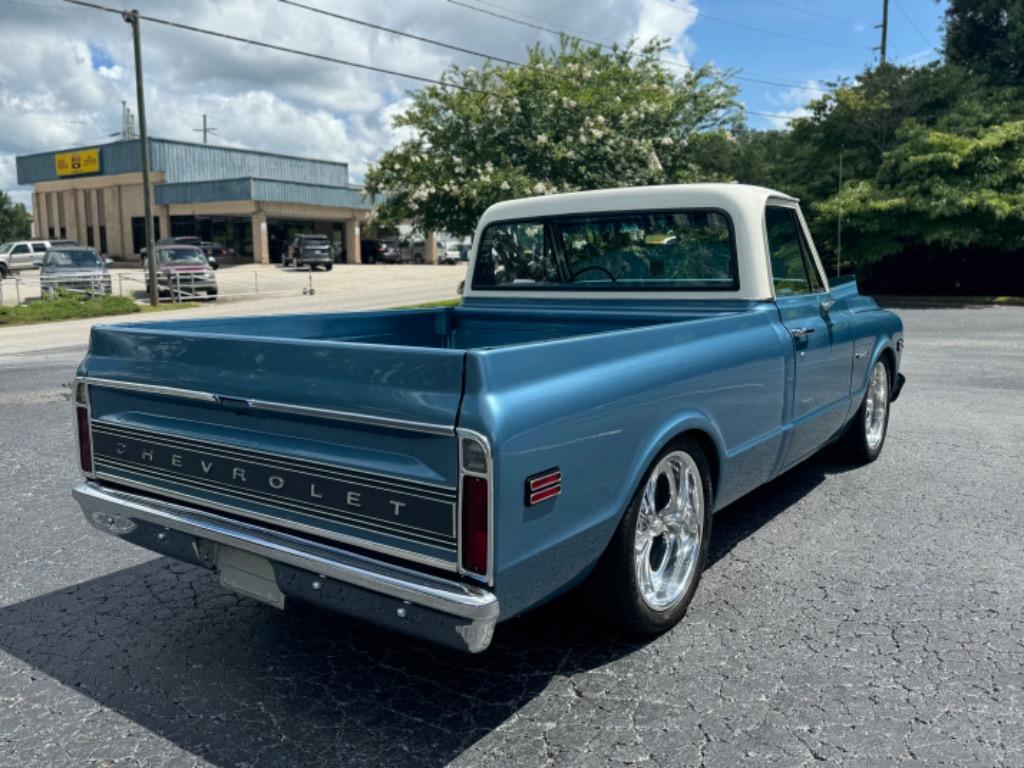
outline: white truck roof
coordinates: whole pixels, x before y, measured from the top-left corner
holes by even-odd
[[[775,298],[764,228],[764,208],[769,203],[793,206],[799,211],[796,198],[769,188],[733,183],[697,183],[686,184],[620,188],[550,195],[506,201],[490,206],[479,220],[473,244],[479,246],[483,230],[489,223],[551,216],[643,210],[661,210],[698,208],[723,210],[731,219],[735,234],[740,285],[738,290],[688,292],[684,291],[646,292],[619,291],[602,294],[600,298],[648,298],[767,300]],[[471,283],[476,260],[476,247],[473,249],[464,293],[466,297],[496,297],[553,298],[552,293],[544,291],[473,291]],[[558,294],[559,299],[595,299],[594,293],[586,291],[565,291]],[[813,242],[804,223],[805,234],[813,249]]]

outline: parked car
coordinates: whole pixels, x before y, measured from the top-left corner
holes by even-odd
[[[158,239],[155,244],[156,246],[171,245],[187,245],[201,247],[203,241],[198,236],[188,235],[183,236],[171,236]],[[147,249],[145,246],[140,249],[139,253],[141,261],[145,262]]]
[[[194,245],[158,245],[155,250],[158,293],[184,299],[198,298],[199,293],[214,299],[218,294],[218,290],[215,273],[210,267],[201,248]],[[151,290],[148,271],[146,277],[146,291]]]
[[[208,241],[201,241],[200,246],[210,267],[215,270],[219,268],[219,260],[226,257],[226,249],[221,245],[217,243]]]
[[[421,264],[425,263],[426,243],[422,240],[413,240],[397,246],[399,257],[399,262],[404,263]]]
[[[50,242],[45,240],[22,240],[3,243],[0,247],[0,280],[12,272],[34,268],[36,264],[50,248]]]
[[[360,246],[362,262],[366,264],[383,263],[388,263],[395,264],[401,261],[399,249],[391,242],[375,239],[361,240]]]
[[[319,266],[329,271],[333,268],[334,254],[330,241],[327,236],[318,234],[300,234],[293,237],[289,245],[283,260],[283,266],[291,265],[297,268],[308,266],[311,272]]]
[[[635,633],[654,634],[672,627],[685,614],[706,561],[714,513],[834,442],[851,462],[872,462],[884,447],[891,408],[902,388],[902,321],[859,293],[854,279],[828,281],[795,198],[767,189],[735,184],[698,184],[572,193],[499,203],[487,209],[478,225],[462,305],[393,311],[96,325],[75,388],[78,451],[85,478],[73,491],[90,523],[102,531],[219,573],[223,586],[280,608],[295,598],[471,652],[487,649],[497,623],[586,584],[607,618]],[[674,243],[649,245],[647,233],[673,233]]]
[[[91,295],[108,295],[112,293],[112,282],[108,267],[111,261],[102,257],[94,248],[72,245],[61,245],[50,248],[41,260],[37,260],[36,265],[40,267],[40,283],[42,294],[61,289]]]
[[[468,261],[468,256],[469,246],[459,243],[446,243],[441,257],[440,262],[451,265],[463,261]]]

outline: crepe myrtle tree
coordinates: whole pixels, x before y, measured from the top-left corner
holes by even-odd
[[[454,66],[442,76],[447,87],[429,86],[412,94],[412,105],[395,120],[396,127],[409,127],[415,137],[386,152],[366,175],[366,187],[378,199],[375,216],[380,223],[410,222],[420,230],[470,235],[480,214],[490,205],[504,199],[590,189],[704,180],[716,174],[702,166],[702,139],[715,132],[727,137],[743,123],[743,112],[736,100],[737,89],[726,82],[725,75],[709,66],[685,71],[669,70],[661,58],[668,46],[665,41],[607,49],[589,46],[565,37],[557,49],[531,48],[525,66],[499,66],[488,62],[480,68]]]

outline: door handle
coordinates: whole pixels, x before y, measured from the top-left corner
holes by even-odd
[[[795,339],[802,339],[810,334],[815,332],[815,328],[811,327],[803,327],[799,328],[795,328],[790,330],[791,336]]]

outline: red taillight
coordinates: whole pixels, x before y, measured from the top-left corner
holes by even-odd
[[[90,473],[93,471],[93,466],[91,437],[89,425],[89,413],[87,408],[81,407],[76,407],[76,414],[79,454],[81,468],[83,472]]]
[[[466,475],[462,481],[462,520],[461,524],[462,564],[463,570],[486,576],[488,559],[488,481],[483,478]]]

